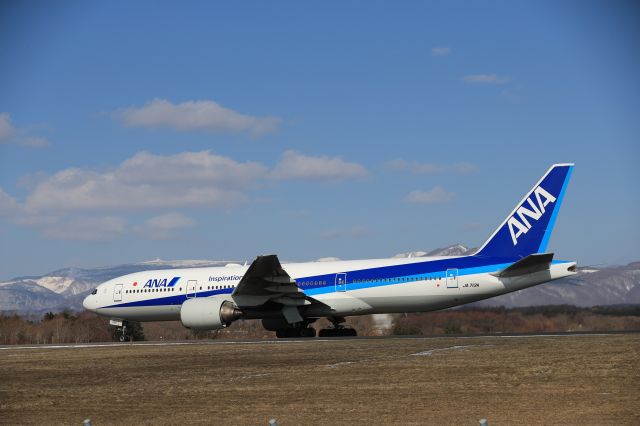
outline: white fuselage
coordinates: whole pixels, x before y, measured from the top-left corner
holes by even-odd
[[[320,302],[300,307],[305,318],[358,315],[379,313],[424,312],[460,305],[518,290],[574,274],[575,262],[554,261],[547,270],[510,278],[500,278],[492,275],[506,267],[512,262],[498,263],[467,257],[442,257],[316,262],[282,264],[283,268],[306,295]],[[179,320],[182,303],[188,299],[223,295],[234,302],[233,291],[249,267],[240,265],[231,265],[224,267],[157,270],[130,274],[102,283],[84,302],[85,308],[111,318],[142,321]]]

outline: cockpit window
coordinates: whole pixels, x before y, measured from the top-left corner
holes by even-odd
[[[97,294],[98,290],[96,287],[91,293],[93,295]]]

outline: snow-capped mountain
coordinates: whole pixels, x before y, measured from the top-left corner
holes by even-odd
[[[48,311],[58,311],[68,308],[76,310],[82,309],[82,300],[95,286],[105,281],[127,274],[146,270],[196,267],[223,266],[232,262],[226,261],[198,260],[188,260],[166,261],[157,259],[151,261],[107,267],[89,268],[65,268],[40,276],[32,276],[18,277],[8,281],[0,282],[0,312],[35,313],[40,313]]]
[[[48,311],[58,311],[68,308],[78,310],[82,309],[82,300],[97,284],[122,275],[145,270],[196,267],[223,266],[229,264],[241,264],[245,262],[239,262],[204,260],[188,260],[166,261],[158,259],[146,262],[95,268],[65,268],[40,276],[18,277],[5,282],[0,282],[0,312],[10,312],[38,314]],[[623,266],[599,267],[579,267],[577,275],[524,290],[497,297],[476,303],[476,306],[503,306],[508,307],[559,304],[569,304],[581,306],[624,304],[640,304],[640,261]],[[472,253],[476,250],[458,244],[430,251],[418,251],[398,254],[394,257],[449,256],[458,256]],[[322,260],[337,260],[336,258]]]
[[[538,305],[567,304],[579,306],[586,306],[626,304],[640,304],[640,262],[634,262],[627,265],[599,268],[593,268],[589,267],[579,268],[576,275],[527,289],[507,294],[476,303],[479,306],[494,306],[517,307]]]

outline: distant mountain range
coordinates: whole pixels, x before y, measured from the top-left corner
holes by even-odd
[[[30,276],[18,277],[8,281],[0,282],[0,312],[14,312],[22,314],[37,314],[49,311],[57,312],[66,309],[81,310],[84,297],[96,286],[105,281],[124,275],[145,270],[198,267],[224,266],[232,261],[192,260],[164,261],[159,259],[152,261],[108,267],[88,268],[66,268],[57,270],[41,276]]]
[[[146,262],[98,268],[65,268],[40,276],[31,276],[19,277],[0,283],[0,312],[15,312],[21,314],[39,314],[49,311],[60,311],[64,309],[82,310],[82,299],[98,284],[121,275],[152,269],[161,269],[222,266],[235,262],[223,261],[201,260],[164,261],[160,259]],[[640,304],[640,261],[623,266],[597,267],[579,267],[577,275],[538,286],[475,303],[474,306],[497,306],[514,307],[557,304],[569,304],[579,306],[630,304]],[[476,250],[458,244],[430,251],[417,251],[397,254],[393,257],[452,256],[469,254]],[[325,258],[321,260],[337,260],[337,258]]]

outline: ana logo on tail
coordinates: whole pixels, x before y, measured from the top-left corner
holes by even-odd
[[[514,246],[517,245],[517,241],[520,236],[527,233],[532,226],[527,218],[527,217],[536,221],[546,212],[545,208],[548,204],[556,201],[556,198],[540,186],[534,188],[535,204],[531,197],[527,198],[527,201],[532,210],[530,210],[523,205],[519,207],[514,215],[508,219],[507,223]]]

